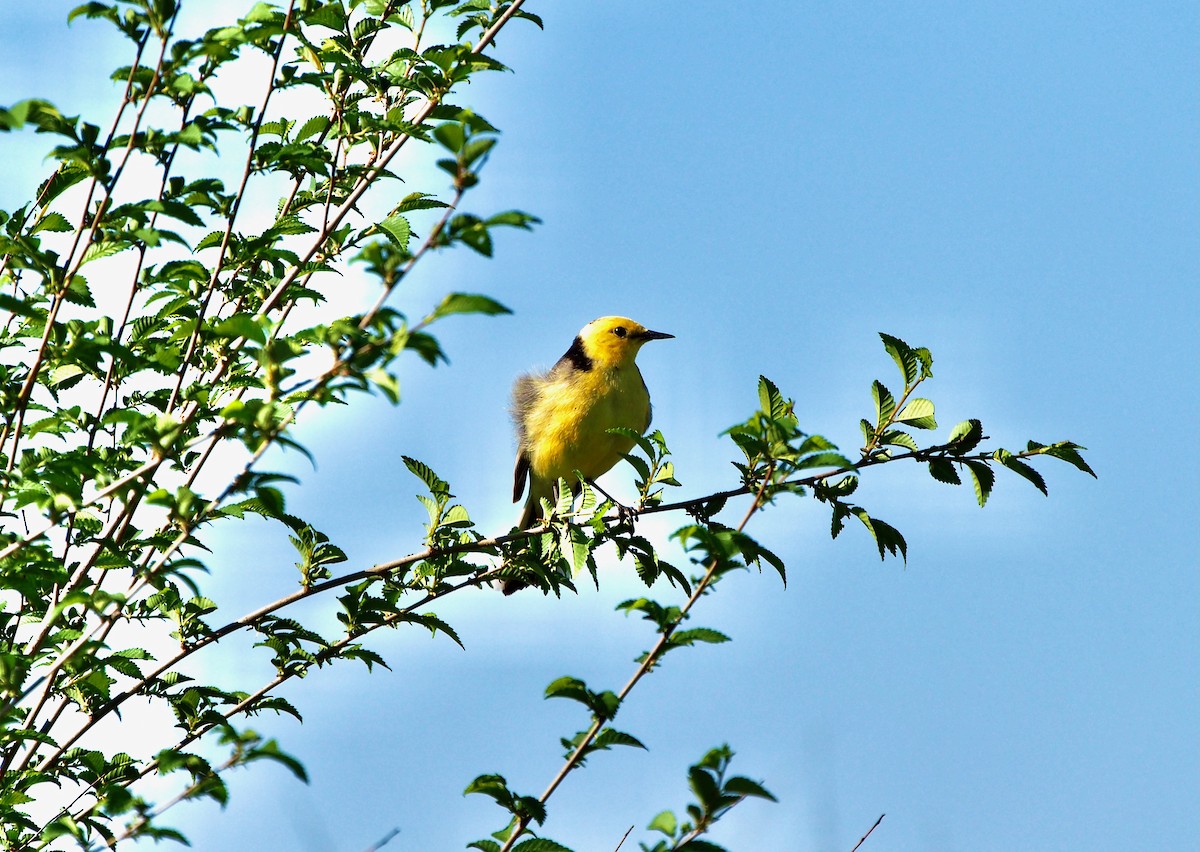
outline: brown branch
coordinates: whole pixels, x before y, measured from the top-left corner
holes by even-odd
[[[881,814],[880,816],[872,826],[859,840],[850,852],[857,852],[864,842],[879,825],[887,814]]]

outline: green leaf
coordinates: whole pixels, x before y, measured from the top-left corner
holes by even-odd
[[[489,226],[506,226],[518,228],[524,230],[531,230],[533,225],[542,223],[538,217],[516,210],[511,210],[489,216],[484,223]]]
[[[591,555],[592,542],[578,525],[567,525],[563,534],[562,548],[570,563],[573,575],[577,575],[588,566]]]
[[[740,796],[762,798],[775,802],[779,801],[759,783],[741,776],[736,776],[727,780],[724,785],[724,792]]]
[[[426,193],[415,192],[410,194],[404,198],[396,208],[397,214],[414,210],[444,208],[450,206],[430,194]]]
[[[961,484],[961,480],[957,471],[953,463],[945,459],[937,458],[929,460],[929,471],[931,476],[936,480],[943,483],[957,485]]]
[[[905,423],[915,428],[926,429],[935,429],[937,424],[934,415],[934,403],[926,398],[913,398],[908,402],[895,418],[896,422]]]
[[[54,174],[39,187],[37,197],[40,205],[44,208],[68,188],[88,178],[88,172],[81,164],[70,162],[64,162]]]
[[[957,455],[963,455],[972,451],[983,440],[983,429],[980,419],[970,419],[958,423],[951,432],[948,441],[950,451]]]
[[[882,445],[899,446],[914,452],[918,451],[918,445],[912,435],[901,430],[886,430],[879,438],[878,443]]]
[[[584,705],[599,719],[612,719],[619,709],[620,701],[613,692],[607,690],[597,693],[590,690],[582,680],[568,676],[557,679],[546,687],[545,698],[560,697],[576,701]]]
[[[512,795],[507,786],[506,778],[497,774],[485,774],[476,777],[464,790],[464,795],[473,794],[482,794],[498,800],[496,801],[511,799]]]
[[[69,232],[74,228],[64,215],[58,212],[49,212],[42,217],[29,233],[37,233],[41,231],[60,232]]]
[[[309,781],[306,771],[301,763],[295,758],[281,750],[276,741],[272,739],[256,747],[245,756],[246,763],[255,760],[266,759],[285,767],[298,779],[305,783]]]
[[[899,554],[906,562],[907,550],[906,543],[902,535],[893,527],[880,519],[870,517],[866,511],[859,507],[849,507],[849,513],[854,515],[863,523],[874,539],[882,561],[890,551],[893,556]]]
[[[787,415],[790,408],[775,384],[765,377],[760,375],[759,380],[758,391],[761,410],[774,419],[779,419]]]
[[[664,810],[654,817],[650,823],[646,826],[647,830],[651,830],[658,831],[670,838],[674,836],[678,828],[678,821],[674,813],[669,810]]]
[[[295,137],[296,142],[302,141],[310,136],[318,134],[324,131],[329,126],[330,122],[329,117],[322,115],[317,115],[308,119],[302,126]],[[334,4],[329,4],[326,8],[339,8]]]
[[[672,634],[671,640],[674,645],[690,645],[697,641],[715,644],[731,641],[728,636],[718,631],[708,628],[693,628],[693,629],[677,631]]]
[[[872,384],[872,394],[875,405],[876,427],[882,430],[890,423],[896,407],[895,399],[887,388],[877,380]]]
[[[986,503],[994,485],[994,473],[986,462],[966,459],[965,464],[971,474],[978,503],[982,508]]]
[[[124,239],[114,239],[94,242],[88,246],[83,255],[80,266],[85,264],[121,253],[132,247],[132,243]]]
[[[209,248],[220,246],[224,240],[224,233],[221,231],[212,231],[200,240],[194,247],[194,251],[200,251]]]
[[[82,368],[75,364],[64,364],[52,369],[50,376],[50,385],[56,387],[61,386],[70,381],[80,376],[85,372]]]
[[[219,336],[233,339],[238,338],[244,338],[261,344],[266,342],[266,331],[252,315],[245,313],[238,313],[219,321],[213,328],[214,333]]]
[[[699,803],[704,807],[705,811],[711,812],[718,806],[721,795],[712,773],[698,766],[694,766],[689,769],[689,785],[696,796]]]
[[[7,293],[0,293],[0,309],[22,316],[34,318],[39,316],[39,312],[25,300],[14,297]]]
[[[81,275],[76,273],[71,279],[64,294],[65,299],[70,303],[86,307],[95,307],[96,304],[90,290],[86,279]]]
[[[898,338],[883,333],[879,333],[886,350],[896,363],[903,377],[905,388],[910,387],[917,379],[919,372],[919,368],[917,356],[909,345]]]
[[[1039,491],[1048,496],[1048,489],[1042,476],[1030,465],[1015,457],[1009,452],[1005,450],[997,450],[993,455],[1002,465],[1018,474],[1033,484]]]
[[[488,315],[511,314],[511,310],[493,299],[479,294],[451,293],[446,296],[429,317],[429,321],[456,314],[481,314]]]
[[[405,217],[398,215],[392,215],[378,223],[378,226],[395,246],[403,251],[407,251],[409,242],[411,238],[411,227],[409,222]]]
[[[710,841],[697,838],[689,841],[675,848],[674,852],[729,852],[726,848]]]
[[[1028,441],[1028,451],[1035,451],[1039,454],[1043,454],[1066,461],[1082,471],[1096,478],[1096,474],[1084,460],[1078,451],[1086,448],[1069,441],[1061,442],[1047,446],[1034,441]]]
[[[514,852],[574,852],[569,848],[545,837],[534,837],[525,840],[519,843],[513,848]]]
[[[466,133],[463,124],[456,122],[449,122],[441,124],[434,128],[432,135],[440,144],[448,150],[456,153],[461,150],[465,143]]]
[[[423,463],[408,456],[401,456],[402,459],[409,471],[419,478],[429,489],[432,494],[441,497],[449,497],[450,495],[448,483],[436,475],[433,470]]]
[[[606,750],[613,745],[621,745],[648,750],[642,742],[628,733],[605,727],[597,734],[592,743],[592,750]]]
[[[299,215],[291,214],[282,217],[269,229],[267,233],[272,236],[287,235],[300,235],[315,232],[317,229],[302,220]]]

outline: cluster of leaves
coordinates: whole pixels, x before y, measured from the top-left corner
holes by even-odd
[[[40,847],[70,836],[84,846],[139,836],[180,838],[157,822],[162,810],[136,793],[139,780],[183,770],[192,776],[178,799],[227,797],[221,771],[267,757],[298,768],[276,745],[234,725],[236,718],[263,712],[300,714],[273,691],[284,681],[336,660],[384,663],[356,640],[370,629],[410,622],[441,630],[436,618],[399,605],[402,595],[424,596],[427,583],[379,575],[340,582],[343,634],[327,637],[275,611],[328,585],[345,554],[313,526],[287,513],[281,485],[295,480],[257,467],[271,446],[303,450],[291,430],[302,410],[345,401],[355,390],[400,399],[395,362],[408,351],[433,366],[445,358],[431,327],[453,314],[503,314],[507,309],[484,295],[453,293],[414,321],[388,302],[417,262],[431,252],[461,246],[490,257],[496,228],[528,229],[538,220],[516,210],[478,217],[460,208],[497,141],[496,127],[449,99],[474,75],[505,67],[486,52],[500,28],[516,17],[540,22],[516,3],[433,0],[290,0],[281,7],[259,2],[241,18],[195,34],[177,32],[181,0],[86,2],[69,15],[110,23],[130,45],[131,61],[113,77],[125,87],[109,123],[63,114],[46,100],[27,100],[0,109],[0,130],[30,129],[54,139],[54,169],[27,205],[0,213],[0,415],[0,590],[0,844],[15,849]],[[299,554],[299,591],[220,627],[210,623],[219,605],[203,595],[195,577],[209,569],[204,542],[212,527],[253,515],[284,523]],[[277,677],[253,689],[225,689],[191,680],[181,667],[190,656],[236,632],[255,631]],[[93,730],[135,696],[156,702],[175,719],[180,738],[141,754],[107,754],[87,745]],[[396,154],[414,144],[437,148],[449,177],[375,215],[376,197],[396,185]],[[341,317],[328,301],[352,261],[378,283],[378,301],[366,311]],[[243,446],[241,468],[222,475],[211,462],[220,446]],[[223,82],[263,67],[257,85],[230,87]],[[427,34],[457,25],[457,43],[431,43]],[[215,762],[190,748],[201,736],[222,759]],[[179,651],[156,651],[169,633]],[[301,321],[319,307],[320,324]]]
[[[725,852],[724,848],[710,841],[697,839],[734,807],[750,797],[778,801],[761,784],[743,776],[727,777],[729,765],[734,754],[726,744],[708,752],[688,770],[689,785],[696,798],[696,802],[685,807],[689,818],[681,822],[674,812],[667,810],[658,814],[647,827],[666,836],[666,840],[659,840],[653,845],[641,843],[642,852]]]

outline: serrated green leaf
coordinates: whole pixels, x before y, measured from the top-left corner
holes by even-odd
[[[395,246],[400,249],[406,251],[411,237],[411,227],[409,221],[401,215],[392,215],[378,223],[378,226]]]
[[[520,842],[513,848],[513,852],[574,852],[570,848],[544,837],[534,837]]]
[[[91,262],[118,254],[132,247],[132,244],[124,239],[92,242],[84,253],[79,266],[85,265]]]
[[[887,388],[877,380],[872,384],[872,395],[875,405],[876,428],[883,429],[890,423],[896,407],[895,399]]]
[[[615,745],[620,745],[647,750],[645,745],[638,739],[627,733],[606,727],[597,734],[592,743],[593,749],[606,749]]]
[[[459,293],[452,293],[447,295],[431,314],[430,320],[438,319],[455,314],[481,314],[488,315],[511,314],[511,310],[489,297],[477,294]]]
[[[295,138],[297,142],[302,141],[310,136],[318,134],[322,132],[329,127],[330,121],[328,117],[323,115],[317,115],[308,119],[302,126]]]
[[[588,539],[581,528],[575,525],[568,525],[565,530],[562,548],[570,563],[573,575],[577,575],[588,567],[588,563],[591,553],[592,542]]]
[[[948,484],[957,485],[961,484],[961,480],[957,471],[953,463],[945,459],[937,458],[929,460],[929,469],[930,475],[936,480]]]
[[[58,212],[54,211],[48,213],[41,217],[30,233],[37,233],[42,231],[57,232],[69,232],[74,228],[64,215]]]
[[[716,644],[730,641],[730,637],[716,630],[708,628],[695,628],[686,630],[679,630],[672,634],[671,641],[678,645],[689,645],[697,641]]]
[[[1048,496],[1048,491],[1045,481],[1038,471],[1028,464],[1006,451],[998,450],[992,455],[1004,466],[1020,475],[1034,485],[1039,491]]]
[[[97,307],[85,277],[76,273],[71,279],[64,293],[65,298],[67,302],[85,307]]]
[[[408,195],[397,205],[396,212],[401,213],[416,210],[441,208],[445,208],[449,206],[448,204],[439,200],[430,194],[417,192]]]
[[[906,562],[906,543],[902,535],[895,528],[883,521],[872,517],[862,507],[847,507],[848,513],[857,517],[870,533],[875,542],[881,558],[884,559],[889,552],[893,555],[899,554],[903,556]]]
[[[896,422],[904,423],[915,428],[926,429],[936,429],[936,421],[934,415],[934,403],[926,398],[914,398],[909,400],[904,407],[895,418]]]
[[[982,508],[986,503],[994,485],[995,478],[994,473],[986,462],[973,460],[968,460],[964,462],[971,474],[978,503]]]
[[[906,343],[898,338],[883,333],[879,333],[886,350],[896,363],[903,377],[905,388],[909,387],[916,381],[919,371],[917,358],[911,347]]]
[[[957,455],[962,455],[970,452],[979,444],[983,437],[983,429],[980,419],[970,419],[958,423],[951,432],[947,442],[950,446],[949,450]]]
[[[882,445],[899,446],[915,452],[919,449],[916,440],[909,433],[899,430],[886,430],[880,437],[878,442]]]
[[[1086,448],[1072,442],[1061,442],[1047,446],[1031,440],[1028,444],[1028,450],[1038,450],[1040,454],[1045,454],[1066,461],[1082,471],[1096,478],[1096,474],[1084,460],[1078,451]]]
[[[762,798],[774,802],[779,801],[760,784],[742,776],[736,776],[725,781],[723,790],[725,793],[748,797]]]
[[[776,385],[764,376],[760,375],[759,380],[758,392],[761,410],[770,417],[777,419],[785,416],[788,412],[788,407]]]
[[[269,230],[268,234],[277,235],[299,235],[316,232],[316,228],[303,221],[298,214],[290,214],[280,218]]]
[[[402,459],[409,471],[419,478],[429,489],[432,493],[438,496],[449,496],[448,483],[436,475],[433,470],[423,463],[408,456],[401,456]]]

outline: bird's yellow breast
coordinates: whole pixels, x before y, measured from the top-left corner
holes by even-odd
[[[539,387],[537,397],[526,422],[530,467],[533,475],[543,480],[572,479],[575,469],[591,480],[608,471],[633,447],[633,440],[607,432],[609,428],[624,427],[641,433],[649,426],[651,402],[637,366],[630,364],[619,368],[600,368],[584,371],[551,372]]]

